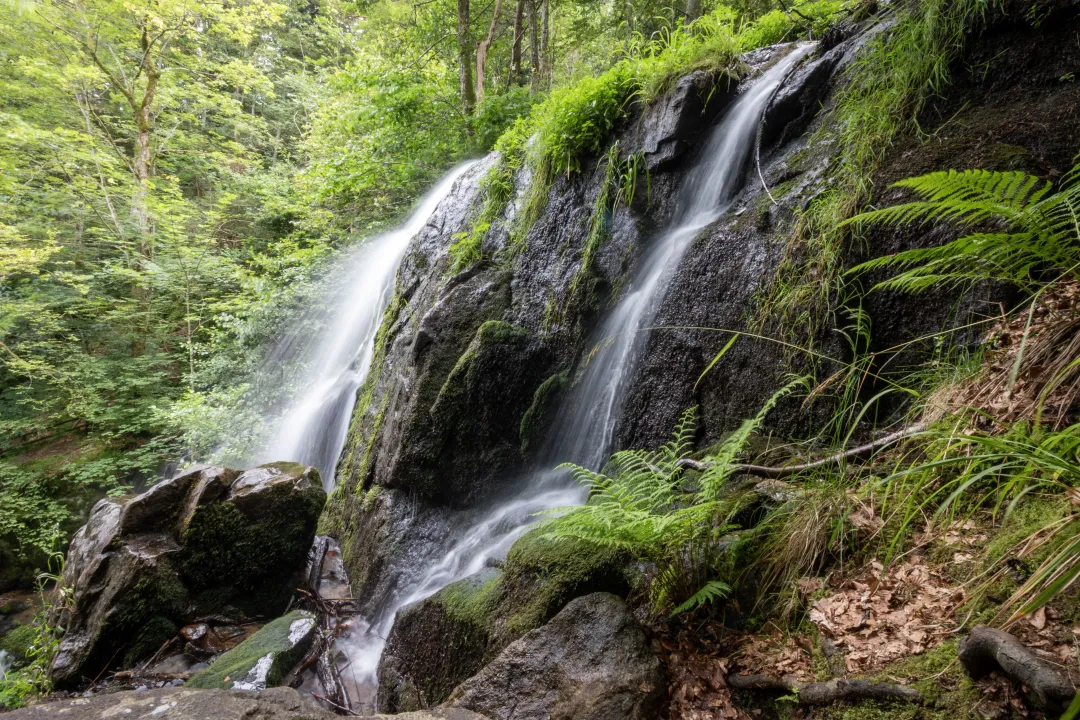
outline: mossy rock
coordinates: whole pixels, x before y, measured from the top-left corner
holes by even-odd
[[[202,466],[163,482],[132,498],[103,500],[94,507],[88,522],[72,540],[62,581],[71,591],[71,601],[59,623],[66,629],[49,673],[57,687],[76,686],[112,668],[129,667],[152,655],[182,627],[205,615],[226,615],[235,618],[274,617],[284,612],[305,564],[326,495],[316,469],[289,463],[275,463],[244,471]]]
[[[564,371],[548,377],[534,392],[532,403],[522,418],[519,429],[522,454],[528,457],[536,453],[554,419],[559,407],[561,397],[570,384],[569,375]]]
[[[300,611],[294,611],[268,624],[239,645],[216,659],[209,668],[193,676],[187,683],[187,687],[205,689],[226,689],[259,690],[280,685],[282,678],[300,662],[310,647],[314,637],[316,621],[312,614]]]
[[[0,650],[9,654],[17,664],[22,664],[28,661],[28,653],[37,635],[37,629],[31,625],[19,625],[0,637]]]
[[[434,595],[399,611],[378,668],[378,706],[381,711],[395,713],[415,711],[438,704],[461,682],[480,670],[490,655],[492,613],[502,572],[489,568],[444,588]]]
[[[434,595],[400,611],[390,635],[379,668],[379,710],[385,712],[403,712],[441,703],[457,685],[475,674],[509,644],[553,618],[566,604],[578,597],[600,591],[624,594],[628,589],[624,558],[617,552],[574,541],[545,539],[540,528],[525,534],[514,543],[501,570],[490,568],[447,586]]]
[[[503,595],[499,602],[502,619],[500,644],[504,646],[526,632],[545,623],[574,598],[597,592],[608,592],[624,596],[629,590],[625,556],[614,550],[595,546],[583,541],[566,539],[552,540],[545,537],[543,528],[537,528],[520,537],[510,549],[504,567],[505,578],[501,588]]]

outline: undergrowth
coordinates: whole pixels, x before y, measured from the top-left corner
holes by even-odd
[[[761,297],[756,326],[773,328],[782,334],[812,342],[824,326],[831,308],[845,299],[841,281],[843,250],[852,238],[851,228],[843,223],[856,214],[872,194],[872,177],[895,140],[903,134],[919,131],[918,118],[927,100],[950,82],[950,66],[965,48],[968,36],[980,30],[988,13],[1000,0],[927,0],[895,8],[895,25],[873,37],[848,70],[834,107],[813,143],[833,142],[839,166],[832,172],[832,186],[816,198],[799,218],[771,284]]]
[[[614,454],[604,472],[595,472],[577,465],[565,464],[577,481],[589,487],[590,499],[584,506],[554,510],[562,515],[545,523],[545,536],[552,539],[572,539],[623,552],[652,568],[642,581],[653,611],[677,614],[708,604],[727,595],[733,563],[742,544],[731,521],[743,504],[740,495],[724,494],[729,480],[737,471],[736,462],[767,415],[781,399],[805,384],[801,378],[777,392],[752,419],[746,421],[705,458],[708,468],[695,477],[688,476],[683,462],[692,450],[696,427],[696,407],[684,413],[671,441],[656,451],[630,450]]]
[[[510,233],[520,244],[545,207],[551,181],[560,174],[571,175],[582,170],[585,160],[602,152],[617,126],[664,93],[681,76],[699,69],[735,82],[745,70],[739,58],[740,53],[785,40],[819,36],[851,4],[851,0],[816,0],[792,3],[799,13],[775,11],[740,25],[737,11],[723,5],[687,26],[679,22],[648,39],[638,35],[626,46],[626,55],[600,76],[583,78],[570,85],[556,88],[525,117],[520,119],[496,142],[496,149],[510,167],[518,168],[527,162],[531,175],[524,205]]]

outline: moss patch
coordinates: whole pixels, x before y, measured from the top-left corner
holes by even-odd
[[[283,676],[302,659],[311,641],[312,634],[308,633],[305,641],[293,645],[290,641],[290,628],[295,621],[312,617],[306,613],[295,611],[268,624],[242,643],[214,661],[209,668],[193,676],[187,683],[187,687],[204,689],[231,688],[235,682],[244,680],[259,660],[269,654],[274,654],[274,660],[266,678],[267,688],[279,685]]]
[[[534,454],[538,449],[556,414],[562,394],[571,384],[567,372],[560,372],[549,377],[535,390],[532,403],[522,418],[519,429],[522,453],[527,456]]]
[[[544,623],[557,613],[565,604],[576,597],[594,592],[603,591],[624,595],[630,586],[624,572],[625,559],[618,551],[598,548],[584,541],[564,540],[555,541],[544,538],[542,529],[534,529],[518,539],[510,549],[504,568],[505,577],[499,602],[504,621],[499,635],[507,642]]]
[[[37,635],[37,629],[31,625],[20,625],[0,637],[0,651],[6,652],[12,656],[17,663],[25,663],[28,659],[28,652]]]

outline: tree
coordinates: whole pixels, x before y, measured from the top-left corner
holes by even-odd
[[[478,46],[476,56],[476,99],[478,103],[483,100],[485,93],[486,70],[488,51],[494,39],[502,6],[502,0],[496,0],[491,22],[484,40]]]
[[[457,20],[457,32],[459,59],[460,85],[460,93],[462,101],[463,113],[467,116],[471,115],[475,106],[476,100],[472,74],[472,58],[469,7],[469,0],[457,0],[458,15]]]

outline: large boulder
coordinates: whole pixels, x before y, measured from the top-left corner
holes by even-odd
[[[551,619],[572,599],[599,591],[625,593],[628,587],[621,554],[569,540],[554,542],[544,538],[541,531],[533,531],[514,542],[502,569],[488,568],[444,588],[432,596],[399,610],[379,664],[378,708],[384,712],[400,712],[433,706],[445,700],[457,685],[472,676],[512,642]]]
[[[70,599],[55,619],[65,632],[50,673],[57,686],[77,684],[81,678],[93,679],[112,666],[129,665],[156,652],[179,628],[209,615],[219,618],[274,617],[283,613],[296,585],[296,576],[303,568],[325,497],[316,469],[290,463],[275,463],[244,471],[201,465],[128,499],[104,499],[94,506],[88,523],[73,537],[61,583]]]
[[[203,690],[184,688],[170,688],[148,691],[127,691],[45,703],[4,714],[5,720],[46,720],[50,718],[62,718],[66,720],[105,720],[109,718],[163,718],[167,720],[306,720],[331,720],[340,717],[303,700],[296,689],[281,687],[258,693],[233,690]],[[438,709],[395,716],[400,720],[487,720],[481,716],[466,710],[451,708]],[[389,716],[375,715],[371,720],[389,720]]]
[[[644,634],[621,599],[608,593],[597,593],[573,600],[546,625],[530,632],[510,645],[479,673],[455,688],[446,706],[474,710],[493,720],[652,720],[658,716],[663,690],[661,667]]]

